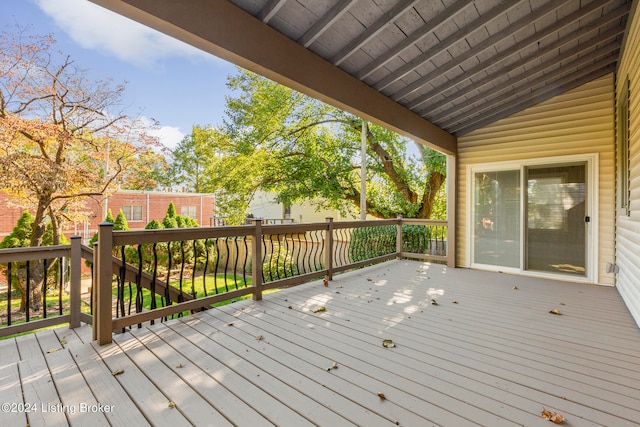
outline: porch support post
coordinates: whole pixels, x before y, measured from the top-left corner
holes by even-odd
[[[82,261],[81,252],[81,236],[71,236],[71,245],[70,256],[71,260],[70,289],[70,314],[69,329],[80,327],[81,290],[81,265]]]
[[[98,263],[98,242],[94,242],[92,247],[93,251],[92,253],[91,278],[92,279],[91,286],[90,305],[93,325],[92,330],[92,341],[98,340],[97,339],[96,316],[97,299]]]
[[[333,255],[334,251],[333,244],[334,246],[333,235],[333,217],[326,217],[327,224],[327,228],[325,238],[325,252],[324,256],[325,260],[325,267],[327,270],[326,280],[332,280],[333,274]]]
[[[457,159],[455,155],[447,155],[446,172],[446,179],[447,187],[446,191],[447,197],[446,205],[447,219],[447,239],[446,243],[447,257],[447,266],[455,269],[456,263],[456,211],[457,189]]]
[[[258,301],[262,300],[262,256],[263,258],[262,249],[262,220],[256,219],[254,222],[254,232],[252,246],[252,284],[254,288],[253,295],[253,300]]]
[[[398,222],[396,228],[396,249],[397,259],[401,258],[402,249],[403,245],[402,224],[402,218],[403,218],[401,214],[398,214],[397,217]]]
[[[98,253],[97,259],[98,263],[97,268],[97,289],[94,291],[97,295],[97,302],[94,307],[93,320],[93,326],[99,346],[112,343],[112,283],[113,277],[112,270],[113,224],[104,222],[99,225],[98,243],[97,247]]]

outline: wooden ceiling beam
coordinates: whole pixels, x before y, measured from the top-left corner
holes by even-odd
[[[429,114],[430,111],[435,111],[447,103],[453,102],[466,95],[467,91],[461,90],[451,97],[446,98],[432,104],[428,102],[443,92],[464,82],[473,81],[472,90],[478,90],[489,84],[499,76],[506,74],[523,67],[552,52],[593,32],[599,31],[602,24],[601,22],[594,22],[569,33],[564,37],[536,51],[534,55],[514,61],[511,65],[496,69],[495,73],[487,73],[487,65],[482,63],[468,70],[448,82],[447,87],[440,87],[426,93],[406,104],[407,108],[413,110],[422,104],[429,103],[430,104],[417,113],[422,116],[428,116],[435,121],[439,120]],[[569,18],[554,26],[555,30],[545,29],[541,32],[540,37],[532,36],[491,58],[491,63],[494,67],[514,55],[519,55],[522,49],[573,22],[573,18]],[[590,43],[602,43],[622,33],[624,29],[620,27],[615,27],[596,36]],[[624,9],[617,9],[602,17],[605,23],[624,17],[629,11]]]

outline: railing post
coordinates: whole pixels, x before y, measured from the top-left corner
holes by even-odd
[[[333,256],[334,252],[333,229],[333,217],[326,217],[327,225],[327,229],[325,237],[325,267],[327,270],[326,280],[332,280],[333,276]]]
[[[99,345],[104,345],[112,342],[112,283],[113,279],[112,270],[113,225],[114,224],[104,222],[99,225],[98,243],[97,250],[97,273],[96,288],[94,292],[96,295],[96,304],[94,305],[93,322],[94,332]]]
[[[447,190],[446,188],[447,198],[446,206],[447,212],[447,235],[446,246],[447,266],[453,268],[456,266],[456,210],[457,188],[457,159],[455,155],[447,155],[446,166],[446,180]]]
[[[397,217],[398,222],[396,228],[396,249],[397,259],[400,259],[403,247],[403,243],[402,222],[402,218],[403,218],[401,214],[398,214]]]
[[[262,257],[262,220],[257,219],[253,221],[254,223],[254,231],[252,247],[252,284],[254,288],[253,296],[253,300],[257,301],[262,300],[262,266],[263,262]]]
[[[81,248],[81,236],[72,236],[71,241],[70,258],[71,262],[70,287],[70,315],[69,328],[73,329],[74,328],[80,327],[81,292],[81,265],[82,261]]]

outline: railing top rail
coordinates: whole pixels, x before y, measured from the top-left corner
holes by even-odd
[[[280,234],[301,233],[309,231],[322,230],[328,230],[328,223],[307,223],[301,224],[297,224],[262,225],[262,230],[263,234]]]
[[[70,255],[70,245],[57,245],[53,246],[36,247],[10,248],[0,249],[0,263],[29,261],[61,257]]]
[[[353,228],[357,228],[377,226],[397,225],[400,219],[378,219],[376,220],[369,220],[361,221],[363,220],[345,221],[339,221],[333,222],[333,229]]]
[[[224,227],[207,227],[185,228],[149,230],[123,231],[121,230],[113,232],[113,246],[140,244],[148,244],[173,241],[182,241],[203,239],[210,238],[231,237],[248,236],[253,234],[253,226],[226,226]]]
[[[152,230],[118,231],[113,232],[113,246],[139,244],[137,243],[148,244],[172,241],[193,240],[209,238],[215,238],[249,236],[254,233],[253,225],[244,225],[240,226],[206,227]],[[341,221],[333,221],[333,229],[356,228],[378,226],[397,225],[399,221],[403,224],[447,226],[447,220],[415,219],[388,219]],[[324,230],[328,228],[328,223],[318,223],[266,224],[262,223],[263,234],[278,234],[299,233],[317,230]]]
[[[420,225],[428,225],[443,226],[447,226],[448,224],[448,220],[441,220],[425,219],[403,218],[402,221],[403,224]]]

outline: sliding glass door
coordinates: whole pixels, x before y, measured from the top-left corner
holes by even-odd
[[[520,170],[507,170],[503,171],[481,172],[475,174],[474,241],[474,263],[517,268],[520,268]]]
[[[588,182],[589,161],[575,161],[573,162],[529,165],[521,164],[504,170],[494,169],[486,170],[479,168],[471,173],[473,192],[471,211],[471,259],[473,265],[505,270],[565,274],[588,278],[589,243]]]
[[[589,219],[586,210],[586,163],[572,165],[533,167],[526,167],[526,230],[525,270],[529,270],[586,276],[586,223]]]

